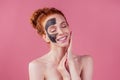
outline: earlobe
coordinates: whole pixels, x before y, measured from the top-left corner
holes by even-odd
[[[47,43],[50,42],[47,36],[48,35],[42,35],[42,37]]]

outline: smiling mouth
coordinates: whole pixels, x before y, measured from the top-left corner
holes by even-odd
[[[62,42],[66,41],[68,36],[65,36],[58,38],[57,41]]]

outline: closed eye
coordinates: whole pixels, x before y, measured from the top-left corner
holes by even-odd
[[[52,33],[56,32],[56,26],[52,26],[48,28],[48,32]]]
[[[66,28],[68,26],[66,22],[63,22],[61,25],[62,28]]]
[[[55,29],[51,29],[50,32],[55,32],[57,30]]]
[[[67,25],[63,25],[60,27],[65,28],[67,27]]]

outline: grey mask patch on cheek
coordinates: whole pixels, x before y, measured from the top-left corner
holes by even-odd
[[[52,25],[55,25],[56,24],[56,20],[57,19],[53,18],[49,20],[48,20],[45,26],[45,29],[47,33],[49,38],[52,42],[56,43],[56,38],[57,34],[49,34],[48,31],[48,27]]]
[[[56,43],[56,38],[57,34],[50,34],[52,35],[48,34],[49,39],[53,42]]]

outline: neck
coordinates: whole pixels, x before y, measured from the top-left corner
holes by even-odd
[[[66,53],[66,47],[53,46],[51,46],[50,55],[52,59],[54,62],[54,63],[58,64]]]

